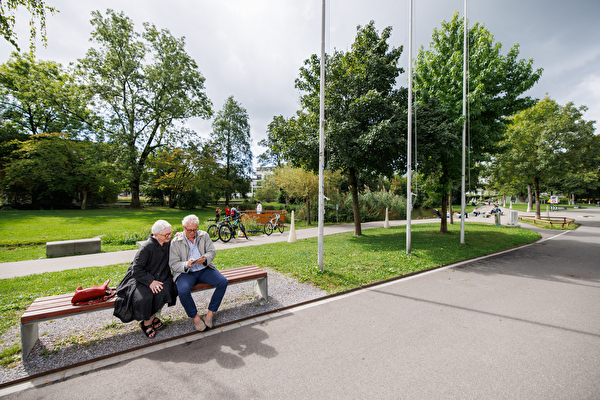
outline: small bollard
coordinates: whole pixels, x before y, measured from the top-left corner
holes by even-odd
[[[291,216],[291,224],[290,231],[287,242],[290,243],[297,242],[296,231],[295,233],[295,228],[294,211],[292,211]]]

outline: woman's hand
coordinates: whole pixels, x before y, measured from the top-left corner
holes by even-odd
[[[152,292],[156,294],[163,290],[163,283],[155,280],[153,280],[149,286]]]

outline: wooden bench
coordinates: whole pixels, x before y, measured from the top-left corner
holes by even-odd
[[[39,336],[38,323],[44,321],[111,308],[115,305],[116,295],[107,301],[93,304],[81,305],[72,305],[71,300],[74,293],[60,295],[36,298],[21,317],[21,327],[22,359],[25,359],[33,347]],[[247,266],[223,270],[219,271],[227,278],[230,285],[250,281],[255,281],[255,291],[262,299],[268,299],[267,272],[254,265]],[[213,288],[213,286],[205,283],[200,283],[191,288],[194,292]]]

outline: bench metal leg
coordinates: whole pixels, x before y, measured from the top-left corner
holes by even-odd
[[[254,284],[255,288],[255,292],[261,297],[266,300],[268,300],[268,288],[267,277],[263,277],[265,278],[260,278],[256,280]]]
[[[37,321],[33,323],[21,324],[21,331],[22,353],[22,360],[24,361],[29,353],[32,349],[39,337],[38,325]]]

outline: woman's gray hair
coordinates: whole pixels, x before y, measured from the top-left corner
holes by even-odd
[[[198,227],[199,223],[199,220],[197,216],[193,214],[192,214],[184,217],[182,221],[182,225],[185,227],[189,224],[197,225]]]
[[[172,229],[171,225],[166,221],[164,220],[158,220],[153,224],[152,229],[152,233],[155,234],[160,234],[166,230],[168,229]]]

